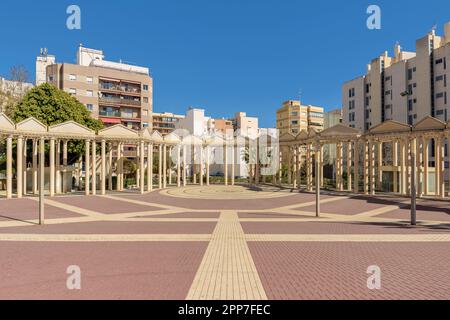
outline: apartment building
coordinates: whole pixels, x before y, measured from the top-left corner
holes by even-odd
[[[33,87],[33,84],[25,82],[14,81],[10,80],[0,77],[0,112],[3,112],[6,106],[11,99],[17,100]]]
[[[153,125],[153,130],[157,131],[163,135],[164,136],[174,131],[177,123],[182,119],[186,118],[185,117],[184,115],[179,115],[171,113],[165,112],[163,113],[152,113],[153,117],[152,121]]]
[[[431,116],[446,122],[450,119],[450,108],[448,102],[450,93],[447,83],[450,78],[450,68],[448,64],[450,60],[450,22],[444,26],[444,36],[438,36],[434,29],[425,36],[416,41],[416,52],[403,51],[399,44],[395,44],[393,57],[389,56],[388,52],[372,60],[367,67],[366,74],[343,84],[342,90],[343,118],[344,123],[352,127],[365,131],[378,124],[388,120],[393,120],[414,125],[426,116]]]
[[[327,129],[332,127],[338,124],[343,122],[342,115],[342,111],[341,109],[337,109],[325,113],[324,116],[324,129]],[[327,164],[334,164],[336,160],[337,156],[337,149],[335,144],[326,144],[322,147],[324,147],[324,163]]]
[[[222,119],[214,119],[214,127],[216,132],[226,133],[230,131],[234,131],[233,122],[232,120]]]
[[[185,116],[177,121],[174,128],[188,131],[189,133],[200,137],[214,132],[214,120],[210,117],[205,116],[205,110],[197,108],[190,107],[187,112]]]
[[[276,111],[277,117],[276,122],[277,120],[276,126],[279,131],[280,135],[288,133],[295,135],[299,134],[303,130],[313,129],[317,131],[322,131],[324,127],[324,109],[323,107],[308,105],[302,105],[300,101],[290,100],[283,103],[282,107]]]
[[[93,117],[99,119],[107,126],[121,124],[136,130],[152,126],[152,79],[148,68],[130,65],[119,62],[105,61],[103,51],[86,48],[80,45],[77,54],[77,64],[63,63],[56,63],[54,58],[48,59],[41,55],[36,61],[37,83],[41,83],[43,75],[42,71],[45,66],[45,81],[52,84],[74,96],[91,112]]]

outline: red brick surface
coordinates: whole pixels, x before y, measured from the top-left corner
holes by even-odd
[[[284,243],[250,242],[249,246],[259,274],[269,299],[374,299],[450,299],[450,275],[448,268],[450,261],[450,256],[447,243],[303,243]],[[366,285],[369,275],[365,273],[370,265],[378,265],[381,269],[381,290],[369,290]]]
[[[24,198],[22,199],[0,200],[0,221],[13,220],[35,220],[39,218],[39,203],[31,199]],[[77,217],[82,216],[73,212],[68,211],[49,205],[45,205],[44,209],[45,211],[45,217],[48,219],[60,218]]]
[[[159,208],[143,205],[135,204],[103,197],[95,196],[86,197],[82,196],[73,196],[69,197],[58,197],[51,199],[65,204],[66,204],[106,214],[110,213],[113,214],[117,213],[138,212],[143,212],[147,211],[160,210]]]
[[[240,222],[246,234],[408,234],[441,233],[446,233],[450,232],[450,226],[412,227],[406,224],[401,225],[394,223],[354,222]]]
[[[0,242],[1,259],[0,264],[0,299],[181,299],[185,298],[193,280],[207,246],[207,242],[150,243],[9,243]],[[81,269],[81,290],[72,291],[67,289],[66,285],[67,277],[66,270],[69,265],[78,265]]]

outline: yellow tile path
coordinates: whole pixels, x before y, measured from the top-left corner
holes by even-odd
[[[228,211],[223,211],[221,215],[201,264],[187,296],[187,300],[266,300],[267,297],[263,287],[246,241],[244,232],[239,222],[238,216],[236,212]]]

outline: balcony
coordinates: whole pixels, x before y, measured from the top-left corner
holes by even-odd
[[[139,95],[141,94],[141,90],[140,85],[133,85],[120,82],[117,83],[100,81],[99,86],[99,91],[105,91],[114,92],[125,93],[135,95]]]
[[[99,116],[106,117],[115,117],[120,118],[121,114],[120,115],[120,111],[108,111],[100,110],[99,112]]]
[[[114,104],[124,105],[137,106],[141,107],[141,101],[139,100],[126,99],[117,97],[106,97],[104,96],[99,98],[99,102],[101,103]]]

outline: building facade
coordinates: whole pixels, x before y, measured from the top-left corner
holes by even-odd
[[[179,119],[183,119],[186,117],[183,115],[179,115],[171,113],[166,112],[162,113],[152,113],[153,119],[152,118],[153,124],[153,130],[157,131],[163,135],[164,136],[174,131],[177,123],[181,120]]]
[[[77,55],[77,64],[61,63],[55,63],[55,59],[46,59],[42,56],[38,57],[36,64],[37,83],[42,82],[42,71],[45,67],[45,78],[47,82],[67,92],[75,97],[91,111],[93,117],[99,119],[107,126],[122,124],[132,129],[139,130],[145,127],[152,127],[152,79],[148,68],[135,66],[104,60],[103,51],[91,49],[80,46]]]
[[[289,133],[295,135],[299,134],[303,130],[313,129],[317,131],[322,131],[324,127],[324,109],[323,107],[308,105],[302,105],[300,101],[290,100],[283,103],[282,108],[278,109],[276,113],[277,115],[277,129],[279,130],[280,136]]]
[[[447,65],[450,61],[450,22],[444,26],[444,36],[438,36],[434,30],[416,41],[416,52],[407,52],[402,50],[399,44],[395,44],[393,57],[389,56],[387,52],[371,61],[367,67],[367,71],[365,75],[345,83],[342,88],[343,118],[345,124],[366,132],[371,128],[387,120],[393,120],[411,125],[415,125],[418,121],[426,116],[431,116],[445,122],[450,118],[450,108],[448,102],[450,95],[447,83],[450,78],[450,69]]]
[[[33,84],[25,82],[14,81],[10,80],[0,77],[0,112],[4,112],[4,109],[11,99],[17,99],[25,94],[29,89],[33,88]]]

